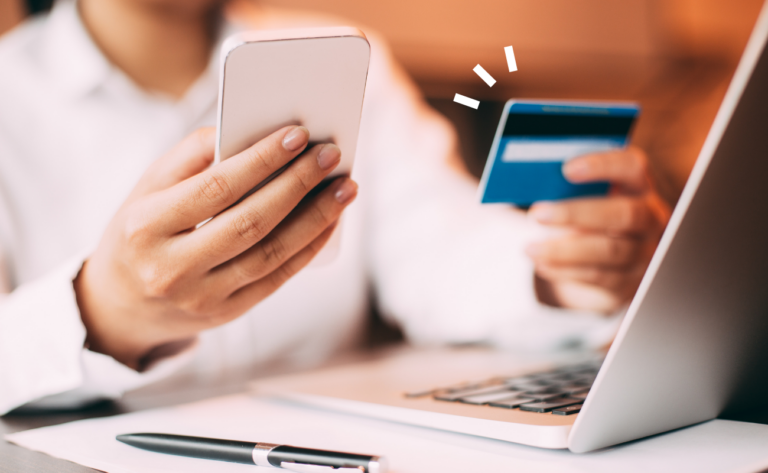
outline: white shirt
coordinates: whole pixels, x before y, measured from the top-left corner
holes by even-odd
[[[354,177],[360,185],[359,198],[345,213],[339,254],[332,263],[303,270],[269,298],[232,323],[201,333],[196,346],[139,374],[104,355],[85,349],[85,335],[71,282],[111,218],[149,164],[196,128],[215,124],[218,58],[180,101],[144,91],[108,62],[89,37],[71,0],[60,0],[49,15],[28,21],[0,39],[0,261],[6,296],[0,296],[0,414],[30,402],[63,404],[121,395],[124,391],[172,376],[199,376],[212,382],[227,373],[253,374],[268,366],[308,366],[353,343],[363,327],[371,285],[386,316],[400,323],[409,339],[417,343],[487,342],[522,348],[549,349],[574,343],[601,344],[610,339],[617,320],[545,307],[535,299],[531,263],[522,251],[527,242],[542,236],[541,228],[528,221],[524,213],[504,206],[482,206],[475,201],[476,183],[447,165],[457,146],[454,131],[444,119],[427,107],[414,86],[393,62],[381,41],[374,39]],[[294,27],[325,23],[315,18],[267,11],[255,22],[258,28]]]

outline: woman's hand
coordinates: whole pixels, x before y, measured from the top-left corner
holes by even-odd
[[[108,226],[96,251],[86,262],[74,283],[90,349],[109,355],[133,369],[140,369],[150,352],[192,339],[198,332],[229,322],[263,300],[299,271],[317,254],[329,237],[343,209],[356,197],[357,185],[348,178],[339,178],[311,198],[304,197],[340,163],[340,149],[332,144],[317,145],[297,158],[306,147],[310,136],[305,127],[292,126],[281,129],[236,156],[208,169],[214,155],[215,130],[205,128],[192,134],[149,168]],[[268,184],[233,206],[243,195],[289,162],[287,169]]]
[[[530,245],[526,251],[535,263],[537,293],[541,301],[554,306],[611,313],[631,299],[638,287],[670,216],[670,208],[657,193],[647,172],[647,160],[643,152],[635,147],[623,150],[587,155],[569,161],[563,167],[564,176],[573,183],[584,183],[592,181],[609,181],[612,185],[610,195],[604,198],[588,198],[554,202],[540,202],[531,207],[530,215],[540,223],[570,229],[564,236]]]

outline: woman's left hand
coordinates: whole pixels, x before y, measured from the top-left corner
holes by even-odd
[[[670,206],[658,195],[648,172],[647,158],[640,148],[631,148],[582,156],[565,163],[563,173],[571,183],[584,183],[594,181],[608,181],[612,184],[610,194],[605,197],[575,199],[557,202],[542,202],[534,204],[530,210],[530,215],[541,224],[571,229],[563,236],[529,245],[526,251],[534,261],[537,293],[542,302],[559,307],[612,313],[631,300],[645,272],[671,214]]]

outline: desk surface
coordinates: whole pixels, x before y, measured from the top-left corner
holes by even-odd
[[[96,471],[92,469],[11,444],[2,438],[5,434],[86,419],[110,416],[187,403],[244,391],[250,376],[233,372],[230,376],[215,383],[202,383],[196,380],[174,381],[171,388],[161,383],[155,386],[138,390],[127,394],[117,402],[106,401],[82,410],[59,412],[14,412],[5,416],[0,416],[0,473],[34,472],[39,473],[92,473]],[[352,353],[342,354],[327,362],[324,366],[347,363],[386,355],[390,350],[399,351],[406,347],[398,342],[396,337],[386,333],[382,339],[375,338],[367,341],[371,349]],[[276,373],[264,372],[261,376],[268,376]]]
[[[178,386],[174,391],[147,390],[130,393],[118,402],[105,402],[77,412],[15,413],[0,418],[0,439],[3,434],[63,423],[81,419],[103,417],[190,402],[233,393],[242,392],[245,386],[243,382],[220,383],[215,386],[203,386],[192,382]],[[81,473],[96,471],[85,467],[16,446],[0,440],[0,473],[36,471],[41,472]]]
[[[77,412],[13,413],[0,418],[0,473],[18,473],[22,472],[53,473],[92,473],[96,471],[92,469],[11,444],[1,439],[4,434],[40,427],[60,424],[77,420],[109,416],[184,403],[242,391],[244,387],[244,383],[232,383],[216,386],[200,386],[190,382],[189,386],[181,387],[175,392],[166,394],[144,393],[130,393],[118,402],[104,402]]]

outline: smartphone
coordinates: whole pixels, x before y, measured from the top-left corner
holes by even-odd
[[[362,31],[351,27],[331,27],[241,32],[228,38],[222,44],[215,162],[221,162],[241,152],[273,132],[287,125],[300,124],[309,130],[311,143],[334,142],[341,150],[341,162],[328,178],[350,174],[354,161],[370,57],[370,46]],[[330,249],[338,247],[338,235],[325,246]],[[278,174],[278,172],[254,188],[253,192]],[[326,261],[332,251],[324,251]]]
[[[562,173],[562,166],[567,161],[581,155],[625,147],[640,109],[638,104],[626,102],[543,101],[538,100],[508,100],[505,105],[483,173],[479,190],[481,203],[504,203],[526,208],[538,201],[549,201],[588,196],[605,195],[609,189],[609,182],[574,184],[567,181]]]

